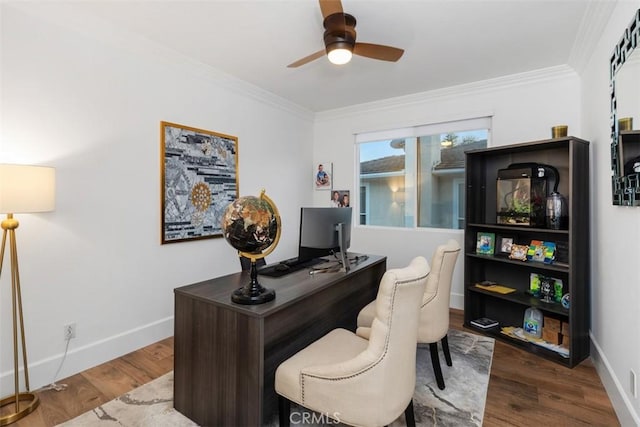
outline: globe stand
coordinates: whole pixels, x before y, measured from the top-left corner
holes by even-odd
[[[232,302],[247,305],[253,305],[265,303],[275,299],[275,290],[271,289],[267,289],[258,283],[256,259],[251,257],[250,281],[247,285],[234,291],[231,298]]]
[[[266,190],[262,189],[259,198],[248,196],[239,198],[227,206],[222,221],[225,239],[238,251],[239,256],[246,258],[251,261],[250,276],[250,282],[244,286],[232,292],[231,301],[238,304],[253,305],[266,303],[275,299],[275,290],[263,288],[258,281],[258,277],[256,261],[264,258],[270,254],[278,244],[281,233],[281,219],[275,203],[265,194]],[[243,230],[240,237],[233,232],[238,229]],[[248,233],[254,238],[247,237]],[[244,221],[246,215],[248,223]]]

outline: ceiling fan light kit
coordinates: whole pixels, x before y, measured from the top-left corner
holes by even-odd
[[[330,62],[337,65],[347,64],[351,59],[353,54],[370,58],[392,62],[396,62],[403,54],[405,50],[389,46],[367,43],[356,43],[356,18],[343,12],[341,0],[319,0],[321,10],[323,15],[324,37],[325,50],[307,56],[288,65],[288,67],[293,68],[306,64],[326,54]]]
[[[352,53],[350,49],[344,48],[338,48],[334,47],[330,50],[329,50],[327,55],[330,62],[336,65],[342,65],[348,63],[352,57]]]

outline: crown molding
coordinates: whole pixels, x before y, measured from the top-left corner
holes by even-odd
[[[316,113],[316,122],[337,119],[343,119],[349,116],[356,116],[365,113],[381,112],[398,108],[455,97],[483,93],[496,90],[553,80],[577,77],[575,70],[567,65],[561,65],[537,70],[514,74],[505,76],[428,91],[350,106]]]
[[[13,8],[35,18],[70,31],[82,34],[86,37],[134,54],[139,57],[145,57],[154,62],[158,62],[219,86],[237,94],[281,110],[309,122],[313,122],[315,116],[312,111],[252,84],[204,63],[197,61],[190,57],[112,24],[96,16],[87,13],[83,13],[73,8],[73,2],[66,3],[24,2],[2,3],[2,7]]]
[[[73,9],[73,2],[66,3],[50,2],[12,2],[2,3],[2,7],[14,8],[34,17],[70,31],[78,32],[90,38],[142,57],[147,57],[150,61],[162,63],[208,82],[216,84],[237,94],[281,110],[309,122],[315,122],[358,115],[364,112],[382,111],[465,94],[479,93],[498,89],[575,76],[574,68],[564,65],[505,76],[397,97],[318,112],[314,112],[275,94],[173,50],[131,32],[116,27],[112,24],[93,15],[79,12],[77,8]],[[597,18],[606,24],[613,6],[608,2],[591,2],[581,24],[580,39],[596,40],[603,29],[591,29],[587,23]],[[573,51],[585,44],[575,42]],[[584,52],[591,52],[585,47]]]
[[[568,64],[580,74],[583,72],[603,33],[616,5],[616,1],[592,1],[588,3],[585,13],[584,13],[572,47],[568,61]]]

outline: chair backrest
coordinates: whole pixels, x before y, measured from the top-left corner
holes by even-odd
[[[371,327],[370,335],[366,350],[354,358],[334,366],[335,370],[331,376],[335,390],[334,398],[341,400],[341,406],[347,406],[340,412],[340,420],[346,424],[374,426],[391,424],[404,411],[414,394],[416,374],[416,352],[417,334],[420,300],[424,290],[429,272],[429,265],[425,258],[417,257],[405,268],[388,270],[382,277],[376,300],[376,314]],[[305,402],[316,398],[326,401],[327,396],[313,396],[310,387],[305,393]],[[352,393],[342,393],[337,389],[346,386]],[[317,368],[326,372],[326,366]],[[305,377],[304,382],[314,379]],[[349,405],[343,405],[346,399]]]
[[[427,260],[421,256],[413,259],[408,266],[402,269],[392,269],[384,274],[376,300],[376,315],[371,326],[368,351],[372,355],[380,356],[384,365],[386,385],[381,383],[383,400],[379,402],[378,406],[382,407],[391,403],[392,395],[397,396],[397,402],[394,411],[403,411],[414,393],[415,384],[416,348],[420,297],[424,293],[430,270]]]
[[[431,268],[422,300],[422,304],[420,312],[420,322],[418,332],[418,343],[433,343],[441,339],[447,334],[449,327],[449,312],[452,277],[456,262],[461,249],[459,244],[451,238],[447,243],[437,247],[432,257]]]

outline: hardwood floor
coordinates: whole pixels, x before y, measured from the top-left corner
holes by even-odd
[[[573,369],[569,369],[500,342],[496,341],[484,417],[484,426],[620,426],[607,395],[591,361],[587,360]],[[18,427],[49,427],[73,418],[170,371],[173,367],[173,338],[168,338],[157,343],[57,382],[69,385],[65,391],[46,390],[38,391],[42,403],[36,411],[12,425]],[[462,311],[451,310],[451,328],[469,331],[462,327],[463,317]]]

